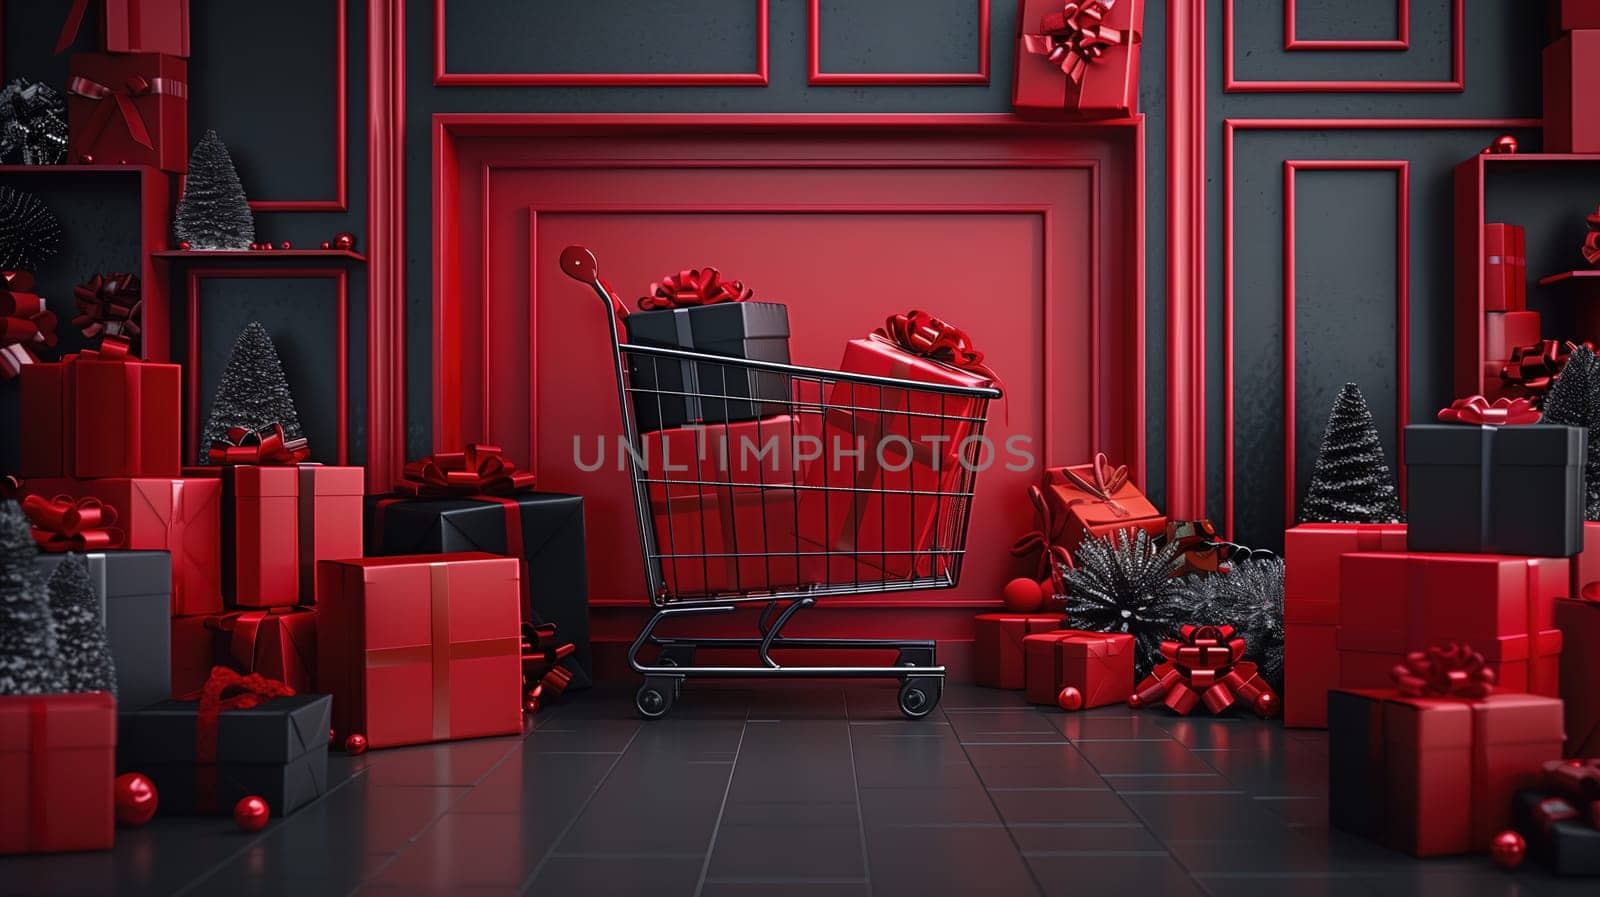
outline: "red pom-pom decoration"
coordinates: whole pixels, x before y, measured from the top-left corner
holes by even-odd
[[[1281,700],[1274,692],[1264,692],[1256,696],[1253,707],[1254,712],[1263,719],[1270,719],[1277,715],[1281,708]]]
[[[344,742],[344,749],[346,753],[353,755],[358,755],[365,752],[368,746],[366,738],[361,733],[353,733],[346,738]]]
[[[1070,712],[1082,709],[1084,702],[1082,693],[1076,688],[1072,686],[1065,686],[1057,693],[1057,704],[1062,710]]]
[[[145,825],[155,815],[158,804],[158,794],[153,782],[146,776],[140,773],[125,773],[115,777],[114,788],[115,819],[119,825],[134,827]]]
[[[341,232],[335,235],[333,242],[334,248],[346,251],[353,251],[356,241],[354,234],[347,232]]]
[[[1495,835],[1491,842],[1490,852],[1493,862],[1503,870],[1513,870],[1520,866],[1526,856],[1526,844],[1522,836],[1513,830],[1504,830]]]
[[[1017,578],[1006,584],[1002,591],[1003,602],[1008,613],[1027,614],[1038,612],[1045,600],[1038,581],[1028,578]]]
[[[233,818],[240,831],[256,833],[265,827],[270,817],[270,808],[267,802],[258,796],[251,795],[240,799],[236,804],[233,811]]]

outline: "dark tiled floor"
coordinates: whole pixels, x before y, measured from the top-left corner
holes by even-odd
[[[771,687],[693,682],[668,720],[642,724],[632,714],[631,691],[618,688],[583,694],[540,715],[526,737],[443,744],[332,759],[334,787],[322,801],[254,836],[238,833],[227,819],[160,820],[143,830],[122,831],[111,853],[0,859],[0,895],[139,895],[333,897],[507,897],[513,895],[688,897],[938,897],[942,895],[1171,895],[1337,897],[1533,897],[1593,894],[1593,882],[1555,880],[1533,869],[1505,875],[1477,856],[1418,862],[1327,829],[1326,737],[1249,719],[1178,718],[1117,707],[1070,715],[1024,705],[1019,694],[951,685],[937,714],[917,723],[898,717],[891,683],[778,683]]]

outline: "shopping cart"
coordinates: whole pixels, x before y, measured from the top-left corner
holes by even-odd
[[[907,590],[951,588],[959,581],[989,402],[1002,394],[988,385],[956,386],[714,355],[670,347],[623,343],[619,325],[627,310],[598,274],[595,256],[583,246],[569,246],[560,255],[563,272],[594,289],[606,311],[645,575],[655,612],[629,648],[629,665],[645,677],[636,694],[637,711],[650,720],[667,714],[688,678],[866,677],[899,679],[898,706],[908,719],[926,717],[941,698],[945,671],[930,640],[793,637],[783,633],[796,614],[822,598]],[[657,635],[657,628],[672,620],[730,613],[749,603],[764,603],[752,637]],[[879,665],[785,665],[773,657],[773,651],[894,652]],[[735,433],[757,435],[757,450],[778,446],[772,457],[787,456],[790,466],[730,463]],[[700,424],[672,432],[639,432],[640,409],[658,422],[668,406],[688,404]],[[754,665],[699,665],[695,653],[755,652]],[[669,438],[693,433],[693,463],[674,465],[668,457]],[[861,447],[875,433],[874,458],[831,447]],[[810,433],[818,456],[801,459]],[[647,644],[657,650],[649,663],[640,657]],[[740,416],[730,410],[740,405],[757,413]],[[862,476],[867,464],[879,465],[873,475]]]

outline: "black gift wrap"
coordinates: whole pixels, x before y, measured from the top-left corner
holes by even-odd
[[[1540,801],[1557,795],[1533,790],[1517,792],[1513,806],[1513,825],[1526,841],[1530,857],[1560,875],[1579,876],[1600,876],[1600,829],[1593,828],[1581,818],[1556,822],[1546,832],[1535,815]]]
[[[525,570],[526,606],[531,608],[531,624],[555,623],[559,642],[573,642],[576,651],[561,662],[574,676],[568,690],[586,688],[593,684],[583,498],[576,495],[535,492],[509,496],[519,507]],[[508,556],[505,507],[498,502],[465,498],[436,499],[367,498],[368,556],[390,556],[476,551]]]
[[[699,363],[637,355],[630,357],[630,377],[635,415],[641,433],[698,422],[719,423],[749,420],[785,412],[791,395],[788,375],[708,362]],[[709,354],[786,364],[790,363],[787,307],[782,303],[744,301],[637,312],[624,318],[630,344],[684,349]]]
[[[89,576],[98,597],[115,667],[119,708],[136,709],[171,697],[171,560],[167,551],[106,551],[85,554]],[[51,576],[66,554],[42,553],[37,560],[43,578]]]
[[[1585,488],[1583,468],[1588,434],[1581,428],[1542,424],[1495,426],[1455,424],[1408,425],[1406,436],[1408,550],[1427,552],[1489,553],[1530,556],[1571,557],[1582,551]]]
[[[219,715],[214,807],[207,811],[196,806],[198,777],[205,774],[196,763],[196,732],[199,702],[167,700],[138,711],[119,713],[118,772],[140,772],[150,777],[158,790],[161,813],[190,815],[203,812],[230,813],[238,799],[253,795],[266,799],[274,817],[287,815],[325,793],[332,697],[328,695],[298,695],[270,700],[251,708],[224,710]]]
[[[1387,777],[1383,767],[1383,702],[1375,698],[1336,690],[1328,692],[1329,774],[1329,818],[1333,827],[1382,842],[1388,835],[1384,790]]]

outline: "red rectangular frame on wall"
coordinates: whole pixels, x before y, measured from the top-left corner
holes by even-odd
[[[251,199],[248,205],[257,212],[344,212],[348,210],[348,109],[347,0],[333,0],[335,15],[335,46],[333,86],[335,98],[334,127],[336,180],[334,197],[330,199],[276,200]]]
[[[1397,22],[1396,37],[1392,39],[1302,39],[1298,38],[1297,0],[1284,0],[1285,8],[1284,47],[1285,51],[1404,51],[1410,49],[1410,10],[1411,0],[1395,0]]]
[[[1464,0],[1451,0],[1451,74],[1446,80],[1337,80],[1319,81],[1266,79],[1260,80],[1237,78],[1235,74],[1235,0],[1223,0],[1223,80],[1225,92],[1323,93],[1458,92],[1465,91],[1465,57]],[[1351,41],[1297,41],[1293,36],[1293,0],[1284,0],[1286,24],[1285,50],[1410,50],[1409,37],[1403,46],[1376,46],[1377,42]],[[1402,20],[1409,32],[1409,3],[1401,7]]]
[[[987,84],[990,80],[990,0],[978,0],[978,22],[976,37],[979,53],[979,69],[975,72],[944,72],[922,73],[898,72],[826,72],[821,69],[820,10],[821,0],[809,0],[808,37],[809,85],[903,86],[920,86],[974,84]]]

